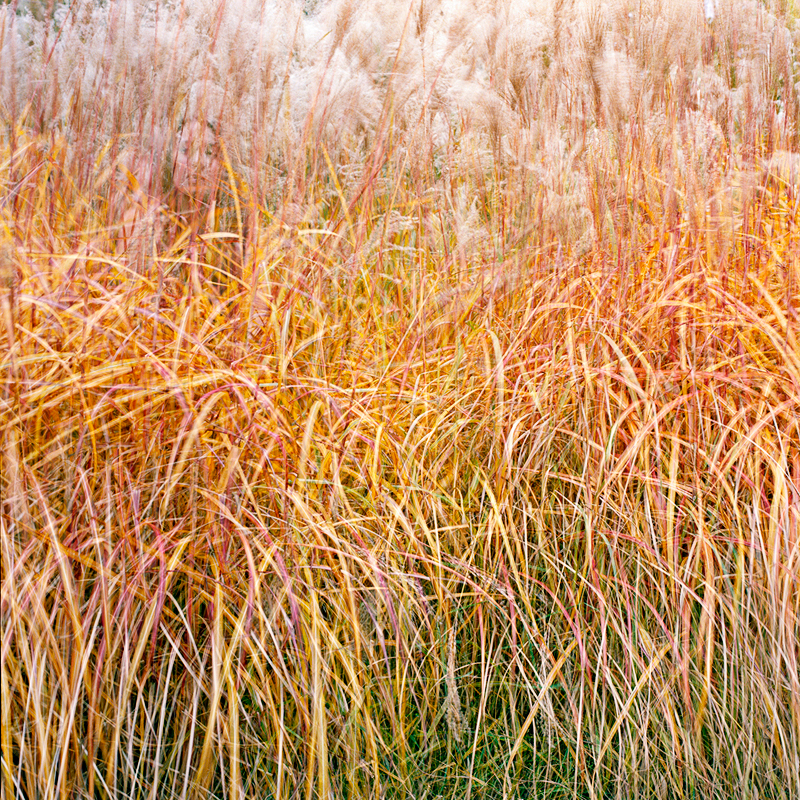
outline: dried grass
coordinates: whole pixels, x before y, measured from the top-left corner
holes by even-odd
[[[800,794],[799,566],[800,463],[796,21],[791,3],[607,2],[419,3],[79,2],[17,3],[0,8],[0,100],[4,124],[0,157],[0,619],[0,770],[4,797],[305,797],[790,798]]]

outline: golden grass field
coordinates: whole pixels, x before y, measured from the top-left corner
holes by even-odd
[[[701,0],[321,1],[208,0],[21,2],[0,5],[0,778],[3,798],[339,798],[795,800],[800,796],[800,111],[797,14],[793,2],[720,0],[707,20]]]

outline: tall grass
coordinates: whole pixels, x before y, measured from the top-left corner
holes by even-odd
[[[16,2],[0,8],[0,182],[0,564],[0,767],[4,798],[185,798],[793,798],[800,795],[800,547],[800,410],[797,30],[793,3],[718,2],[710,25],[701,2],[415,2],[74,2]]]

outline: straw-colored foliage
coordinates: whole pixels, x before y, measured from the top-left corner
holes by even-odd
[[[377,0],[76,2],[0,5],[0,618],[0,779],[3,798],[668,798],[788,800],[800,796],[800,316],[797,29],[793,2]]]

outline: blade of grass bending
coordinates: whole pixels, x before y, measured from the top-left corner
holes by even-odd
[[[510,773],[513,762],[522,746],[525,735],[533,723],[540,709],[541,704],[548,691],[558,676],[567,659],[578,644],[577,639],[573,639],[555,663],[548,674],[530,711],[519,731],[515,742],[507,758],[503,781],[503,800],[509,800],[511,788]]]

